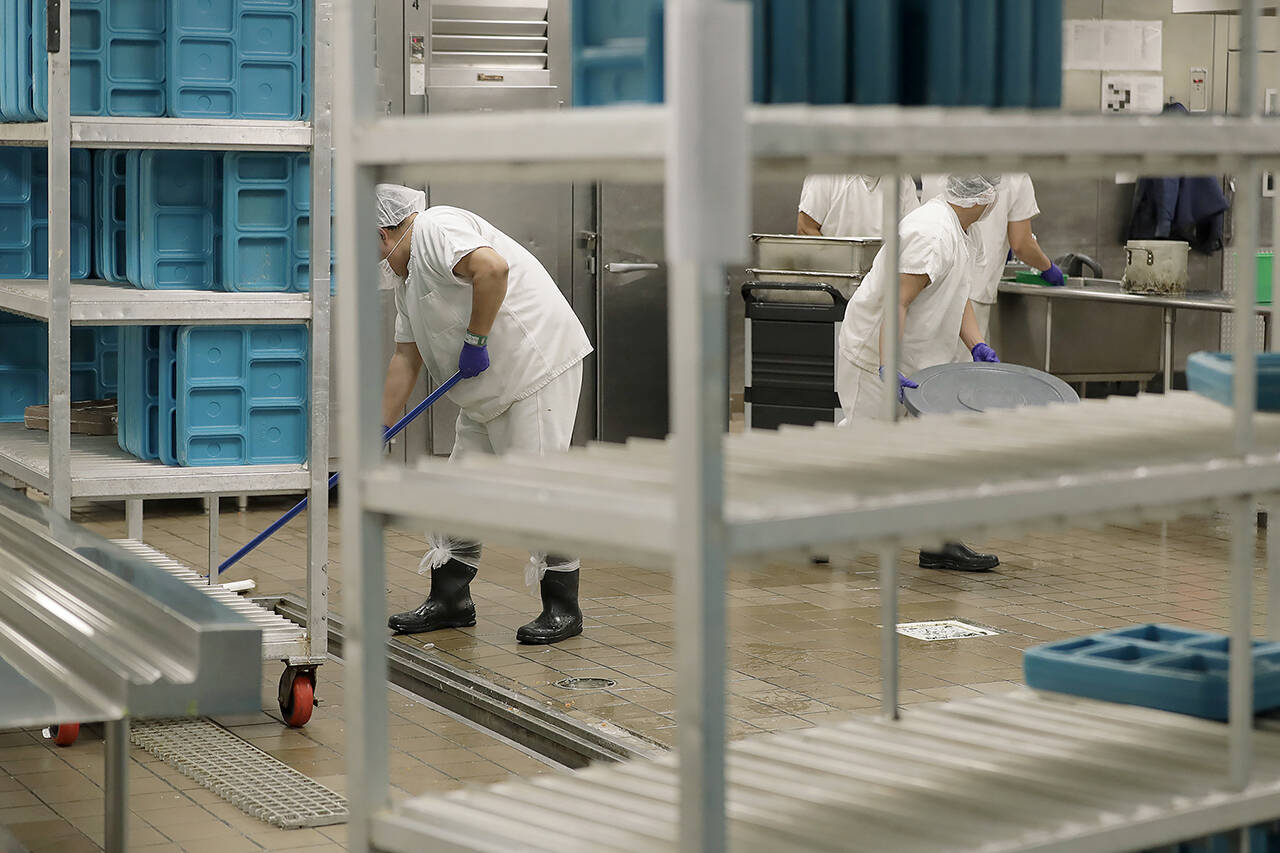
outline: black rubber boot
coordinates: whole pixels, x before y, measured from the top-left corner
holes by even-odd
[[[564,571],[546,570],[540,585],[543,611],[536,619],[518,629],[516,637],[520,644],[552,644],[581,634],[583,630],[583,620],[578,600],[580,570]]]
[[[388,625],[395,634],[419,634],[447,628],[470,627],[476,624],[475,607],[470,595],[469,584],[476,575],[477,569],[451,558],[445,564],[431,571],[431,589],[425,601],[416,610],[395,614],[389,618]]]
[[[958,571],[978,572],[989,571],[999,566],[1000,560],[994,555],[977,553],[961,543],[945,543],[941,552],[931,552],[921,551],[919,557],[919,565],[924,568]]]

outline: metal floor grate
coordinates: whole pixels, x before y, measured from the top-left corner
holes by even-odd
[[[349,818],[347,800],[228,731],[206,720],[134,720],[131,725],[131,739],[134,744],[159,758],[253,817],[280,828],[318,827],[343,823]]]
[[[930,621],[896,624],[897,634],[929,642],[943,640],[963,639],[984,636],[995,636],[998,632],[991,629],[954,619]]]
[[[263,660],[286,660],[292,657],[306,656],[309,652],[306,629],[277,614],[262,607],[219,585],[209,585],[207,577],[147,544],[131,539],[111,540],[130,553],[170,573],[247,618],[263,630]]]

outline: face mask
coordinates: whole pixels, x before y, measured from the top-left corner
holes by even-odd
[[[379,266],[380,281],[379,285],[380,289],[385,290],[393,289],[404,281],[394,270],[391,266],[389,259],[390,255],[394,253],[410,230],[407,227],[401,237],[389,252],[387,257],[380,261]]]

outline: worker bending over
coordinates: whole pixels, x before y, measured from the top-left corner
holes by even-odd
[[[889,186],[882,177],[863,175],[810,175],[803,181],[797,221],[797,233],[808,236],[880,239],[883,234],[884,195]],[[900,180],[899,217],[904,216],[920,206],[916,188],[911,178],[903,176]]]
[[[582,379],[582,361],[592,350],[583,327],[545,268],[521,245],[472,212],[445,206],[426,208],[425,193],[398,185],[377,185],[377,220],[384,273],[396,276],[395,350],[386,373],[383,401],[383,425],[392,425],[404,408],[424,363],[438,383],[459,371],[464,379],[450,390],[447,397],[460,407],[451,460],[471,454],[542,453],[566,450],[570,446]],[[476,616],[468,585],[478,572],[481,543],[431,533],[420,571],[431,571],[430,593],[418,609],[390,616],[389,627],[399,635],[475,625]],[[583,632],[578,600],[580,562],[565,556],[533,554],[529,580],[539,579],[544,610],[535,620],[516,631],[519,643],[551,644]]]
[[[841,425],[855,427],[860,419],[885,417],[883,382],[896,383],[900,401],[903,387],[917,387],[906,377],[930,366],[951,363],[958,340],[963,342],[973,361],[998,362],[997,353],[985,342],[968,295],[978,249],[977,227],[995,204],[1000,178],[978,175],[948,176],[941,196],[932,199],[902,219],[899,228],[899,301],[895,307],[886,304],[894,260],[881,249],[861,286],[849,302],[840,332],[836,385],[845,418]],[[949,543],[939,552],[920,552],[921,567],[979,572],[997,567],[999,559],[992,555],[979,554],[959,543]],[[883,321],[886,310],[898,310],[901,335],[900,371],[896,377],[884,377],[885,347]]]

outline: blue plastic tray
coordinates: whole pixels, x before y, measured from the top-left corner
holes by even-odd
[[[1022,108],[1030,106],[1032,95],[1032,66],[1034,51],[1041,47],[1033,42],[1033,14],[1032,3],[1027,0],[999,0],[997,71],[997,105],[1001,107]]]
[[[171,116],[294,120],[300,118],[302,109],[302,0],[205,0],[173,4],[168,33],[167,103]]]
[[[32,14],[33,0],[0,0],[0,61],[2,68],[0,75],[0,116],[11,122],[28,122],[38,120],[32,101],[33,79],[32,32]]]
[[[130,282],[143,289],[215,289],[220,283],[218,240],[221,224],[221,154],[198,151],[129,151],[126,169],[126,227],[135,235],[136,251],[127,252],[127,271]]]
[[[1199,352],[1187,357],[1187,381],[1190,390],[1229,406],[1233,405],[1234,394],[1233,390],[1234,372],[1232,355],[1227,353]],[[1260,411],[1280,411],[1280,353],[1258,353],[1257,358],[1257,395],[1256,408]]]
[[[180,464],[192,466],[235,464],[302,463],[307,458],[308,340],[305,325],[284,326],[253,326],[183,327],[178,337],[177,453]]]
[[[1035,46],[1032,58],[1032,81],[1031,104],[1033,108],[1055,109],[1061,107],[1063,79],[1062,55],[1063,41],[1060,35],[1063,30],[1063,15],[1062,0],[1030,0],[1033,8],[1032,28],[1032,42]]]
[[[1023,656],[1026,682],[1030,687],[1125,704],[1131,704],[1218,720],[1226,720],[1228,707],[1227,676],[1229,639],[1221,634],[1155,624],[1147,624],[1051,643],[1028,649]],[[1262,711],[1280,707],[1280,643],[1255,642],[1253,651],[1254,669],[1254,711]]]
[[[73,327],[71,331],[71,391],[73,400],[92,400],[116,397],[118,388],[119,333],[117,327]]]
[[[0,278],[42,278],[48,276],[48,238],[47,155],[45,149],[0,147]],[[71,277],[81,280],[89,275],[91,247],[90,229],[92,201],[90,152],[81,148],[71,151]]]
[[[163,326],[158,328],[157,391],[157,451],[160,461],[168,465],[178,465],[177,446],[177,405],[178,387],[177,364],[177,342],[182,326]]]
[[[48,334],[46,324],[40,321],[0,311],[0,422],[22,422],[26,406],[48,403]],[[117,333],[113,327],[73,327],[71,341],[71,394],[73,400],[103,399],[115,396],[117,379]]]
[[[128,281],[127,258],[130,250],[126,225],[126,168],[128,151],[99,150],[94,152],[95,264],[98,277],[106,281],[119,282]]]
[[[222,249],[223,289],[230,291],[263,292],[295,291],[304,292],[310,288],[306,273],[309,269],[309,209],[310,187],[309,158],[304,154],[227,153],[223,168],[223,201],[224,219]]]
[[[618,103],[657,103],[663,100],[663,0],[575,0],[572,14],[573,96],[575,106],[594,106]]]
[[[901,34],[901,11],[898,0],[853,0],[850,45],[851,49],[850,70],[851,75],[850,92],[853,102],[861,104],[897,104],[901,96],[899,65]]]
[[[121,328],[121,338],[118,407],[118,442],[123,449],[141,459],[150,460],[159,458],[159,379],[161,371],[159,360],[160,326],[130,326]]]

